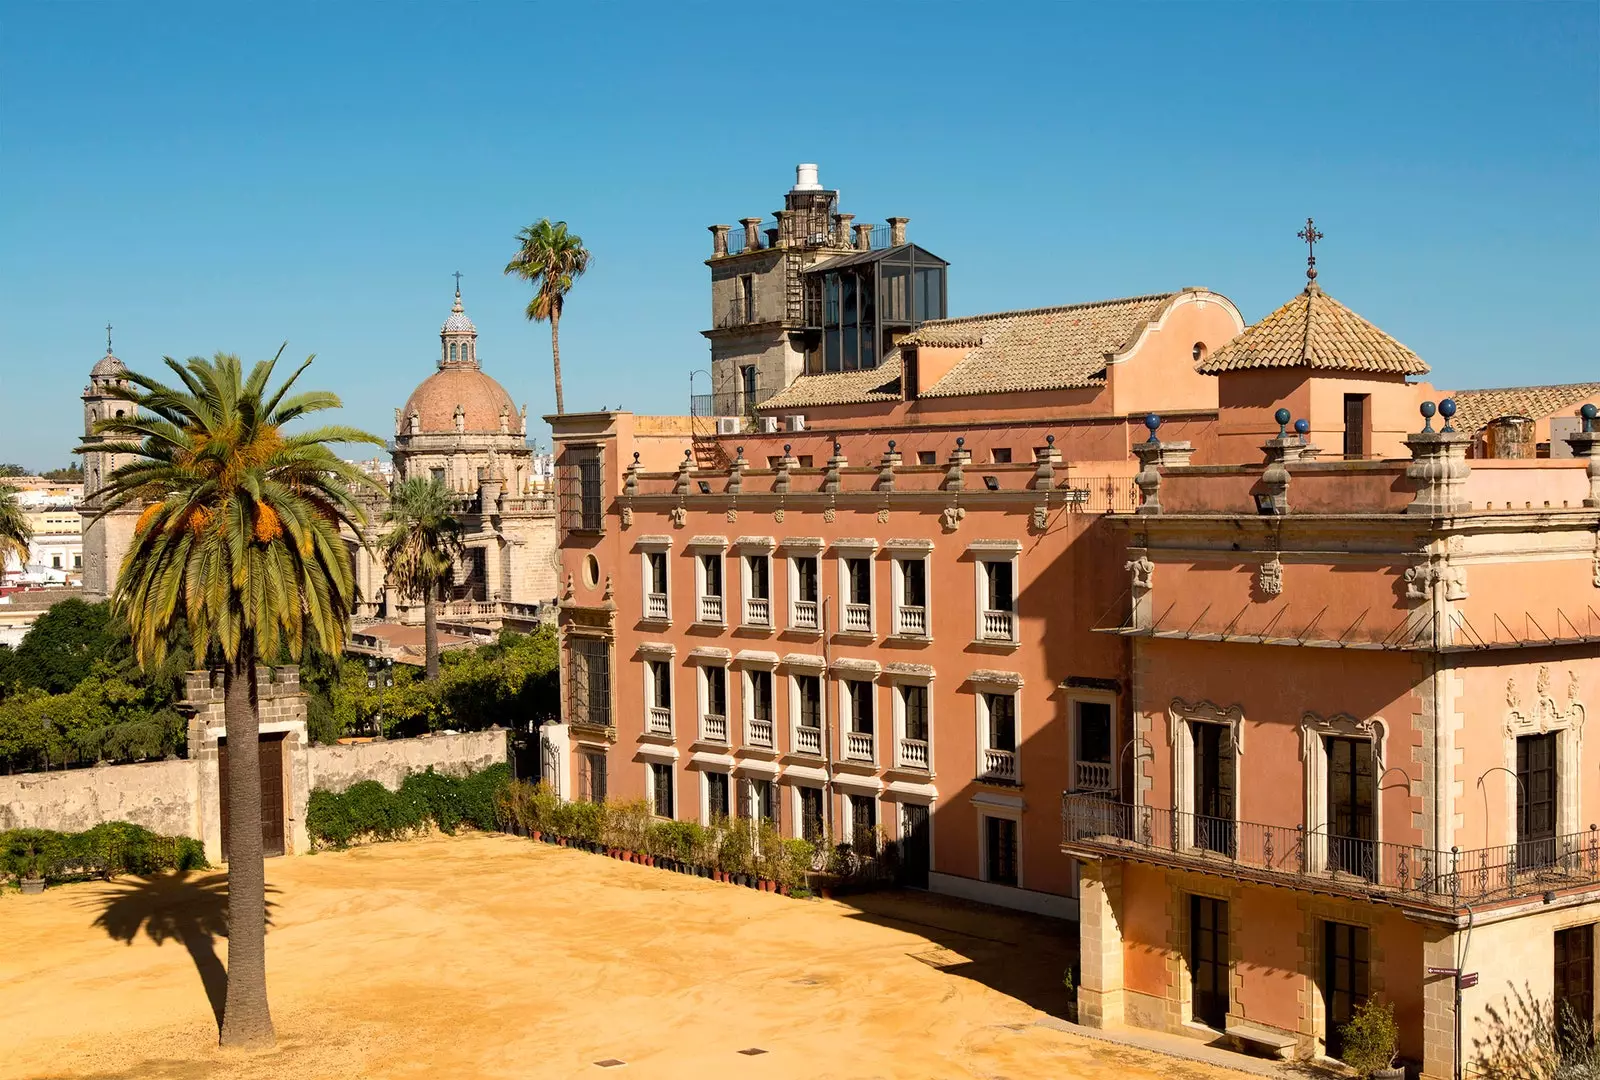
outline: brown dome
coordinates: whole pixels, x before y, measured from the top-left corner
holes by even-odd
[[[518,418],[510,396],[498,382],[475,367],[449,367],[438,371],[420,384],[407,401],[401,414],[401,434],[409,433],[410,418],[414,412],[419,416],[420,433],[446,434],[455,432],[455,415],[458,404],[464,411],[464,432],[497,433],[501,430],[501,414],[508,416],[510,432],[518,431]]]

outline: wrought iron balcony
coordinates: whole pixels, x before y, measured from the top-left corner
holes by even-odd
[[[1309,833],[1301,826],[1288,827],[1207,817],[1160,807],[1134,806],[1114,801],[1104,794],[1070,792],[1063,795],[1063,847],[1066,852],[1190,867],[1284,885],[1383,898],[1427,907],[1452,909],[1545,892],[1600,884],[1600,831],[1592,824],[1588,831],[1551,838],[1475,849],[1440,851],[1419,846]]]

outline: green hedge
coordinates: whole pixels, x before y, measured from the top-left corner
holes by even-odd
[[[209,867],[201,841],[192,838],[160,835],[132,823],[118,821],[104,823],[82,833],[67,833],[38,829],[18,829],[0,833],[0,880],[40,876],[51,882],[96,876],[107,877],[123,873],[145,875],[164,870],[203,869]]]
[[[390,791],[377,781],[362,781],[339,793],[318,789],[311,792],[307,812],[307,831],[316,846],[342,848],[357,840],[400,840],[433,826],[451,835],[463,824],[485,831],[498,828],[497,792],[509,782],[509,768],[501,763],[459,778],[438,773],[433,770],[407,775],[398,791]]]

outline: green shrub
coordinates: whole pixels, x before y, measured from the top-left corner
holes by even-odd
[[[65,833],[36,829],[21,829],[0,833],[0,878],[42,877],[51,882],[94,876],[108,877],[123,873],[146,875],[165,870],[203,869],[209,867],[201,841],[191,838],[160,835],[128,822],[107,822],[81,833]]]
[[[502,822],[501,811],[510,784],[508,767],[500,763],[459,779],[429,770],[408,775],[394,793],[376,781],[362,781],[337,794],[320,789],[312,791],[307,810],[307,831],[317,846],[341,848],[356,840],[400,840],[433,826],[450,835],[464,824],[483,830],[494,830]]]
[[[1392,1067],[1397,1051],[1398,1031],[1393,1012],[1393,1003],[1373,998],[1357,1007],[1351,1019],[1341,1030],[1343,1041],[1342,1060],[1364,1078],[1380,1070]]]
[[[603,817],[603,833],[601,842],[608,846],[652,854],[648,849],[647,841],[652,817],[651,807],[641,798],[630,802],[606,805]]]
[[[652,823],[646,828],[645,852],[657,858],[668,858],[684,862],[693,862],[697,847],[703,846],[702,829],[697,823],[680,821],[661,821]]]

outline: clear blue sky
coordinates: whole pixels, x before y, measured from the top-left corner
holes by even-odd
[[[1309,213],[1328,236],[1318,254],[1325,288],[1421,353],[1441,387],[1600,379],[1593,318],[1600,282],[1600,4],[833,5],[786,26],[793,4],[9,4],[0,27],[0,458],[43,468],[64,463],[80,429],[79,394],[111,320],[118,354],[133,367],[223,349],[259,359],[287,339],[289,355],[319,354],[309,382],[341,393],[348,420],[389,435],[393,410],[432,368],[457,268],[486,367],[535,415],[551,410],[548,330],[523,320],[524,286],[501,275],[517,228],[542,216],[567,219],[595,254],[562,324],[568,407],[683,411],[689,371],[707,362],[709,224],[773,211],[800,161],[814,161],[861,221],[908,214],[913,238],[951,261],[951,314],[1081,301],[1202,284],[1227,293],[1255,320],[1302,286],[1303,249],[1293,235]]]

